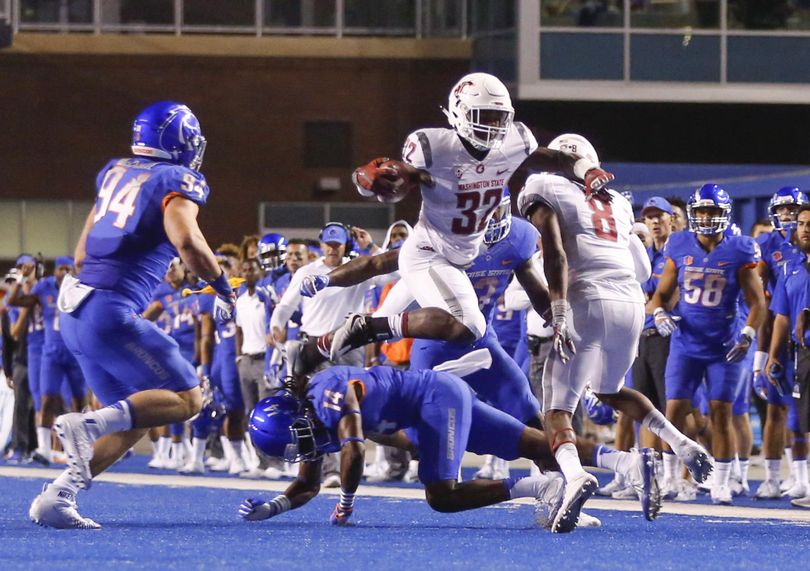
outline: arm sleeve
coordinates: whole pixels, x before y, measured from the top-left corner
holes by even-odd
[[[644,283],[649,279],[652,273],[651,264],[646,250],[640,239],[635,234],[631,234],[630,239],[629,246],[633,259],[637,282]]]
[[[432,151],[430,141],[427,135],[424,131],[417,131],[410,134],[406,139],[403,145],[402,154],[402,160],[416,168],[423,169],[429,169],[432,165]]]
[[[291,277],[289,285],[273,311],[270,323],[270,331],[274,328],[284,329],[287,323],[293,314],[298,308],[301,302],[300,287],[305,275],[302,268]]]

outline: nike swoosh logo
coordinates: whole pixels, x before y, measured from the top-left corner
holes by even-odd
[[[726,266],[730,263],[728,262],[718,262],[718,266],[721,267]]]
[[[500,175],[509,171],[508,167],[507,169],[497,171],[497,175]]]
[[[501,265],[506,266],[512,263],[512,260],[506,259],[508,260],[501,260]]]

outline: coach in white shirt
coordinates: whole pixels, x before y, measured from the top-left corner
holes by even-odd
[[[301,333],[303,338],[317,338],[336,329],[343,324],[348,314],[363,311],[365,294],[370,286],[369,282],[345,288],[333,287],[326,288],[313,297],[303,297],[300,293],[300,287],[304,277],[312,275],[328,274],[331,270],[343,264],[346,250],[351,238],[348,229],[340,223],[329,223],[322,230],[320,236],[323,257],[299,269],[293,276],[287,289],[273,313],[271,320],[271,328],[274,338],[278,341],[284,340],[286,325],[292,315],[300,305],[302,314]],[[350,352],[341,359],[339,363],[360,367],[364,366],[364,351],[362,348]]]
[[[248,259],[241,264],[242,275],[245,279],[246,290],[237,298],[235,314],[236,330],[236,356],[243,398],[248,415],[259,401],[270,394],[264,383],[264,361],[266,349],[266,316],[264,304],[257,294],[256,285],[261,277],[261,270],[257,259]]]

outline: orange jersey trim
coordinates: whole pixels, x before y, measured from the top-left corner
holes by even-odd
[[[354,380],[349,380],[348,385],[351,389],[358,384],[361,390],[361,394],[359,400],[361,403],[364,398],[366,394],[366,389],[365,385],[362,380],[356,379],[352,379]]]
[[[177,197],[181,197],[185,195],[178,192],[171,192],[165,196],[162,201],[162,211],[166,211],[165,210],[169,202],[173,199]]]

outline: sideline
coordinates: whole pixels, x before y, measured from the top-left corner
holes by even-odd
[[[172,475],[154,475],[150,474],[109,472],[101,475],[94,482],[128,485],[177,487],[190,488],[196,487],[235,490],[255,490],[281,492],[289,486],[289,480],[279,481],[246,480],[234,478],[218,478]],[[666,502],[662,509],[662,515],[680,515],[717,518],[729,518],[745,520],[781,520],[793,522],[810,522],[810,510],[761,508]],[[424,491],[419,488],[402,488],[386,486],[360,485],[357,495],[404,500],[424,500]],[[11,467],[0,467],[0,477],[8,477],[26,479],[54,479],[64,470],[47,468]],[[626,500],[612,500],[595,498],[588,501],[587,506],[589,510],[603,510],[627,512],[639,512],[638,502]],[[328,489],[322,488],[320,494],[339,495],[339,489]],[[512,503],[531,504],[531,499],[519,499]]]

